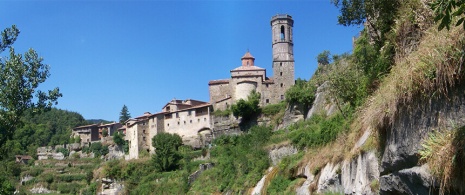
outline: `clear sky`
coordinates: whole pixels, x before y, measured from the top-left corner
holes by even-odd
[[[241,65],[241,58],[248,49],[255,58],[255,65],[266,68],[268,76],[272,76],[271,65],[272,59],[270,18],[279,13],[292,15],[294,22],[294,37],[295,77],[308,80],[317,68],[316,56],[324,50],[329,50],[333,55],[352,51],[352,37],[358,35],[361,27],[345,27],[337,24],[337,16],[340,12],[327,0],[314,0],[296,1],[290,0],[246,1],[77,1],[0,1],[0,30],[15,24],[21,32],[14,46],[16,52],[24,53],[29,48],[34,48],[51,68],[51,77],[39,87],[44,90],[59,87],[63,95],[56,108],[78,112],[88,119],[118,120],[119,114],[123,105],[127,105],[132,117],[141,115],[145,112],[158,112],[171,99],[193,99],[209,101],[208,80],[230,78],[230,70]],[[9,53],[6,51],[0,54],[4,57]]]

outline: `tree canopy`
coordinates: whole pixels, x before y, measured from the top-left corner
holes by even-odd
[[[2,33],[2,38],[0,44],[0,52],[9,49],[9,57],[2,58],[0,61],[0,145],[2,148],[1,154],[7,149],[3,148],[7,141],[12,139],[14,132],[19,126],[21,117],[26,110],[30,109],[35,113],[50,109],[52,105],[57,104],[57,99],[62,96],[58,88],[45,92],[37,89],[50,75],[48,65],[43,64],[43,60],[33,49],[29,49],[24,55],[20,54],[16,54],[12,45],[16,40],[20,32],[14,24],[11,28],[6,28]]]
[[[122,124],[124,124],[124,122],[131,118],[130,114],[126,105],[123,105],[122,109],[120,113],[119,122]]]
[[[453,21],[453,17],[458,17],[457,23],[454,25],[458,26],[462,24],[463,24],[463,28],[465,29],[465,0],[435,0],[431,5],[431,7],[434,11],[435,17],[434,21],[435,20],[436,22],[441,21],[440,25],[438,27],[439,30],[442,30],[444,28],[450,29],[450,26]]]
[[[235,104],[231,105],[231,109],[235,117],[239,117],[240,116],[247,120],[249,119],[260,112],[259,101],[260,103],[260,94],[253,90],[249,95],[246,100],[241,99]]]
[[[156,148],[156,153],[153,157],[153,161],[156,169],[160,171],[169,171],[177,169],[179,166],[179,162],[182,158],[182,155],[178,152],[179,147],[183,144],[181,138],[178,134],[160,133],[152,138],[152,146]]]

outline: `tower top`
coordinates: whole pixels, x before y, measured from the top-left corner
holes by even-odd
[[[242,66],[254,66],[254,62],[255,58],[251,55],[249,51],[248,50],[242,58],[241,57],[242,62]]]
[[[291,24],[292,25],[293,25],[293,21],[292,16],[291,16],[287,14],[278,14],[274,16],[271,19],[271,23],[273,23],[273,21],[278,20],[288,20]]]

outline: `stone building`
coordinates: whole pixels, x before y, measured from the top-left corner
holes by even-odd
[[[79,136],[81,139],[81,143],[83,144],[87,144],[94,141],[98,141],[100,140],[99,136],[98,127],[100,125],[96,124],[90,124],[92,125],[87,125],[83,126],[75,127],[72,131],[71,137],[73,138],[77,136]]]
[[[189,145],[195,147],[200,147],[210,142],[212,133],[211,130],[210,120],[211,104],[200,101],[188,99],[189,100],[173,100],[169,102],[163,107],[161,112],[153,114],[147,112],[143,115],[126,121],[126,134],[125,138],[129,144],[129,159],[135,159],[139,158],[140,151],[144,150],[150,153],[156,152],[152,145],[152,138],[159,133],[163,132],[180,135],[185,145]]]
[[[272,17],[271,21],[272,39],[272,61],[273,76],[269,78],[266,75],[266,70],[254,65],[255,58],[248,52],[241,58],[242,65],[230,71],[232,78],[217,80],[213,80],[209,82],[210,103],[213,105],[214,109],[218,109],[223,110],[227,108],[236,101],[240,99],[246,99],[249,94],[253,90],[261,94],[260,104],[262,105],[277,103],[283,100],[285,92],[295,83],[294,74],[293,38],[293,20],[291,16],[286,14],[279,14]]]
[[[123,126],[119,123],[114,122],[112,123],[106,124],[102,124],[98,126],[99,138],[101,139],[103,136],[103,131],[106,130],[108,134],[108,136],[113,136],[113,135],[118,129],[122,127]]]

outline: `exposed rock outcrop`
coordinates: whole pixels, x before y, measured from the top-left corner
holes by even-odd
[[[427,171],[423,168],[416,167],[419,161],[419,151],[421,147],[422,140],[426,138],[429,133],[436,129],[452,129],[454,126],[459,127],[465,125],[465,95],[462,88],[454,93],[449,94],[448,98],[428,100],[420,100],[411,105],[399,107],[398,115],[391,127],[386,128],[385,143],[385,149],[381,160],[380,171],[381,178],[380,183],[381,194],[390,194],[416,192],[417,190],[430,188],[430,180],[426,176]],[[397,187],[392,185],[400,185],[403,187]],[[402,182],[401,184],[395,182]]]
[[[291,145],[282,145],[278,146],[274,146],[269,152],[269,156],[271,160],[273,166],[276,166],[283,158],[297,153],[298,152],[297,148]]]
[[[309,110],[306,118],[308,119],[309,118],[315,114],[319,114],[321,113],[325,114],[329,116],[335,113],[337,110],[336,104],[332,102],[331,98],[329,94],[329,85],[330,87],[328,80],[318,87],[315,95],[315,99],[310,110]]]

